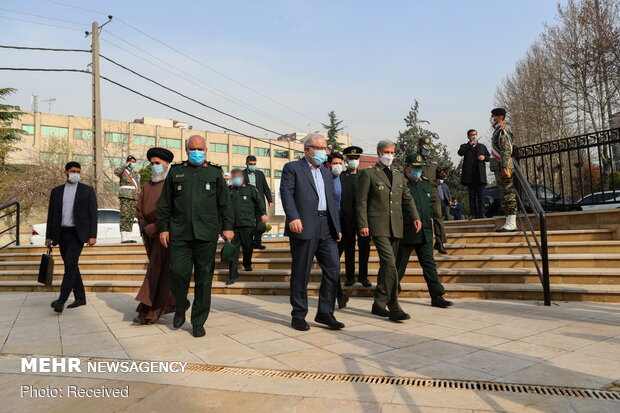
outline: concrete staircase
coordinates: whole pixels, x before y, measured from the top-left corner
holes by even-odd
[[[497,224],[493,219],[447,222],[448,255],[435,255],[441,280],[451,298],[470,297],[524,299],[542,300],[542,289],[524,237],[522,233],[501,234],[493,232]],[[552,300],[612,301],[620,303],[620,242],[616,225],[604,225],[607,221],[620,224],[620,210],[615,214],[601,218],[601,214],[586,214],[585,218],[572,213],[551,215],[548,236]],[[86,288],[90,291],[137,291],[142,282],[147,266],[147,259],[142,245],[118,244],[85,248],[79,263]],[[266,238],[267,250],[255,251],[253,272],[241,272],[241,281],[231,286],[223,285],[228,276],[227,265],[217,261],[214,282],[214,294],[288,294],[291,261],[287,238]],[[36,282],[39,260],[45,248],[28,246],[6,248],[0,252],[0,291],[36,291],[57,290],[62,278],[63,266],[56,247],[54,251],[56,258],[54,287],[44,287]],[[409,269],[403,283],[402,295],[409,297],[428,297],[417,257],[412,256]],[[375,283],[379,265],[377,253],[373,246],[369,263],[370,280]],[[314,264],[308,292],[316,295],[321,275],[320,267]],[[372,288],[367,289],[357,285],[347,289],[350,295],[372,296]],[[573,229],[555,229],[565,226]]]

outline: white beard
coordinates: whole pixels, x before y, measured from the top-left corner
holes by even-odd
[[[170,168],[168,166],[163,172],[159,173],[154,173],[152,174],[151,181],[155,183],[160,182],[166,179],[167,176]]]

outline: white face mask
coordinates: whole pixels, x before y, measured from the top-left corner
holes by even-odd
[[[380,156],[380,161],[384,166],[389,167],[392,163],[394,159],[394,155],[390,154],[384,154]]]
[[[73,184],[77,183],[80,181],[81,175],[78,173],[69,173],[68,176],[68,181]]]
[[[491,125],[491,126],[495,126],[496,123],[493,116],[491,116],[489,120]]]
[[[359,159],[352,159],[347,161],[348,168],[352,170],[355,169],[357,169],[359,165]]]
[[[341,164],[333,164],[332,166],[331,164],[331,169],[332,173],[336,176],[338,176],[342,173],[343,169],[343,165]]]

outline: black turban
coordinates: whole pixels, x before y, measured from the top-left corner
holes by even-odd
[[[149,161],[150,161],[152,157],[157,157],[169,163],[173,161],[174,155],[171,151],[165,148],[159,147],[153,147],[148,150],[146,156]]]
[[[506,110],[502,108],[496,108],[491,111],[492,116],[493,115],[498,116],[505,116],[506,114]]]

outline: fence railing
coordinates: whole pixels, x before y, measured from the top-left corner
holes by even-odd
[[[15,230],[14,239],[5,244],[0,246],[0,250],[5,248],[13,244],[20,246],[20,206],[19,202],[12,202],[0,207],[0,226],[6,221],[10,222],[5,229],[0,228],[0,237],[7,233],[10,235],[10,230]],[[15,216],[15,221],[11,226],[11,217]]]
[[[620,127],[551,141],[517,147],[514,154],[519,162],[526,180],[533,186],[536,196],[545,206],[562,205],[584,206],[620,203]]]

